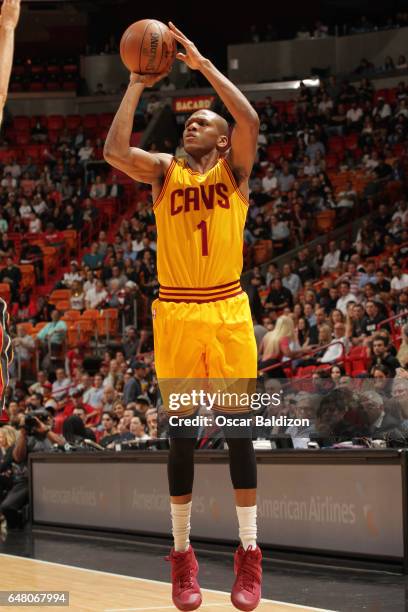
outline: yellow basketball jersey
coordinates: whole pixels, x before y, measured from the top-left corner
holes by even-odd
[[[160,299],[170,301],[212,301],[234,296],[241,292],[239,281],[243,264],[243,234],[248,207],[248,202],[239,190],[227,161],[222,159],[207,173],[201,174],[190,169],[186,161],[174,159],[169,168],[161,191],[154,205],[157,229],[157,263],[160,288]]]

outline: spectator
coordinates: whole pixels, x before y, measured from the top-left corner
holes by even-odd
[[[332,363],[342,358],[344,354],[347,354],[349,346],[349,341],[345,334],[345,327],[344,323],[337,322],[334,327],[334,337],[323,355],[320,359],[320,363]]]
[[[35,424],[34,429],[28,433],[24,425],[25,415],[21,414],[19,421],[19,434],[16,443],[13,448],[11,465],[13,484],[6,496],[0,503],[0,514],[4,515],[7,521],[7,525],[8,529],[19,528],[23,527],[23,520],[20,511],[28,501],[28,455],[33,452],[51,450],[54,444],[63,444],[63,439],[50,430],[51,417],[47,422],[43,422],[34,416]]]
[[[396,369],[400,367],[400,364],[397,358],[390,353],[389,348],[388,341],[385,340],[385,338],[377,334],[374,337],[372,341],[372,359],[370,365],[370,371],[375,365],[385,366],[390,372],[392,377],[395,377]]]
[[[56,379],[52,386],[51,392],[54,399],[58,402],[67,397],[69,393],[71,386],[71,382],[64,369],[59,367],[56,371]]]
[[[402,341],[396,357],[400,364],[402,368],[407,368],[408,364],[408,323],[402,329]]]
[[[78,152],[78,155],[80,163],[85,163],[91,160],[94,156],[94,149],[93,147],[90,139],[86,139],[85,144],[81,146]]]
[[[283,356],[289,359],[294,358],[302,354],[302,350],[291,350],[290,343],[296,341],[296,336],[293,321],[289,316],[280,316],[277,321],[274,330],[266,333],[262,340],[260,348],[260,369],[271,368],[266,374],[267,377],[276,378],[287,378],[281,364]]]
[[[79,281],[75,280],[72,285],[71,291],[70,302],[70,307],[72,310],[83,311],[85,307],[85,294],[83,290],[82,283]]]
[[[102,180],[101,176],[98,175],[95,180],[95,181],[92,185],[90,191],[90,197],[93,199],[98,199],[105,198],[107,194],[107,188],[106,184]]]
[[[131,368],[126,371],[124,378],[123,401],[126,407],[130,402],[134,402],[139,395],[141,394],[142,390],[140,382],[138,378],[134,376],[133,370]],[[136,366],[140,366],[140,364],[136,364]]]
[[[83,265],[88,267],[92,270],[96,270],[102,264],[103,260],[103,255],[98,252],[98,242],[93,242],[91,246],[91,251],[85,254],[82,261]]]
[[[336,242],[333,240],[329,242],[329,252],[325,256],[323,262],[322,269],[322,273],[328,273],[333,272],[338,269],[340,258],[340,250],[336,246]]]
[[[15,302],[18,298],[18,294],[20,287],[20,283],[22,279],[22,275],[19,267],[15,265],[12,257],[7,255],[6,262],[6,267],[0,271],[0,282],[9,284],[12,298]]]
[[[294,299],[296,299],[298,294],[302,287],[302,283],[301,282],[300,277],[292,272],[289,264],[284,264],[283,269],[282,283],[283,287],[290,290]]]
[[[350,282],[345,280],[340,283],[340,296],[337,301],[336,308],[342,312],[345,316],[347,313],[347,306],[349,302],[358,302],[357,298],[355,294],[351,293],[350,288]]]
[[[395,263],[392,267],[392,271],[391,290],[398,292],[408,288],[408,274],[403,273],[399,265]]]
[[[278,312],[283,310],[288,307],[291,309],[293,305],[293,299],[292,294],[290,290],[283,286],[281,279],[277,277],[273,280],[272,286],[268,295],[264,306],[266,311]]]
[[[49,341],[51,347],[55,346],[59,350],[65,341],[67,330],[67,326],[65,321],[61,320],[59,311],[55,308],[51,314],[51,322],[50,322],[38,332],[36,339],[44,348]]]
[[[384,402],[382,397],[373,390],[365,391],[361,394],[361,402],[364,412],[367,416],[369,426],[370,434],[373,439],[383,437],[386,432],[398,426],[398,421],[390,414],[386,414],[384,408]]]

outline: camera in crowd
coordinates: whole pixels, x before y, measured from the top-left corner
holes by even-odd
[[[50,415],[46,409],[39,409],[31,411],[25,415],[24,425],[23,426],[27,433],[27,434],[32,435],[35,431],[36,427],[38,424],[36,419],[39,419],[42,423],[47,423]]]

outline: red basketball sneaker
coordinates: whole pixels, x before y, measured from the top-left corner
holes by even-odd
[[[168,559],[171,563],[172,595],[172,599],[175,606],[182,611],[190,611],[198,609],[202,602],[202,598],[200,588],[196,578],[198,574],[199,566],[192,547],[190,546],[186,552],[176,552],[173,548]]]
[[[232,604],[238,609],[247,612],[254,610],[259,604],[261,597],[262,573],[262,554],[258,545],[254,550],[251,546],[246,550],[240,545],[235,554],[234,559],[234,570],[236,579],[232,589],[231,598]]]

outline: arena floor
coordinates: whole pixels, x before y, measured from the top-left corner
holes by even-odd
[[[175,610],[170,601],[169,566],[164,559],[170,548],[165,541],[116,537],[111,535],[61,532],[45,529],[10,533],[5,540],[0,542],[0,590],[70,590],[70,610],[116,612]],[[266,557],[264,565],[264,598],[259,608],[260,612],[308,612],[314,610],[329,612],[402,612],[407,610],[408,577],[385,571],[353,570],[279,561]],[[212,547],[207,544],[195,547],[200,564],[200,583],[203,589],[204,609],[210,612],[233,610],[228,592],[233,580],[232,567],[232,552],[226,548]]]

